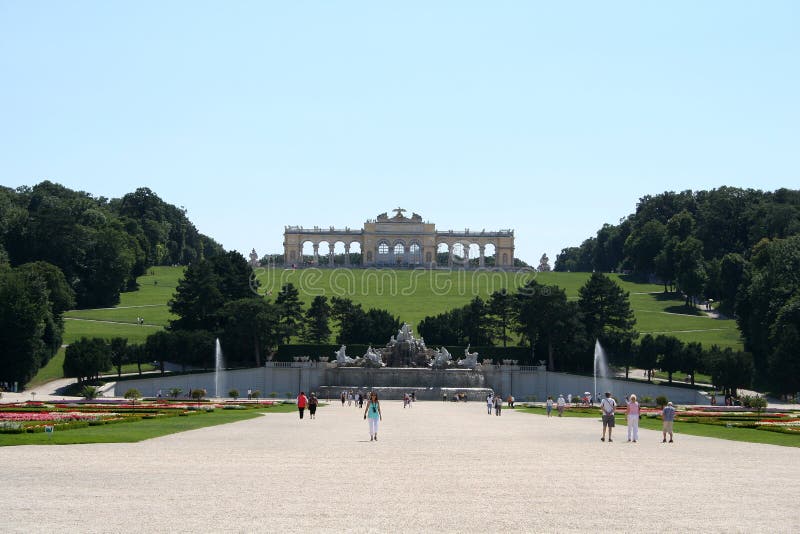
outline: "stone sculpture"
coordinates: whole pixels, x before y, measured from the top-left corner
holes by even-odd
[[[434,356],[431,362],[430,366],[435,369],[444,369],[448,367],[451,363],[452,357],[445,347],[442,347],[434,352]]]
[[[363,365],[366,367],[382,367],[385,365],[382,360],[381,355],[374,350],[370,345],[367,352],[364,355],[362,359]]]
[[[346,345],[341,345],[340,349],[335,352],[336,358],[336,364],[339,366],[343,366],[354,365],[356,361],[355,359],[351,358],[346,355]]]
[[[458,360],[457,365],[462,368],[475,369],[481,366],[480,365],[477,360],[478,356],[478,352],[469,352],[470,346],[469,343],[467,347],[464,352],[464,359]]]

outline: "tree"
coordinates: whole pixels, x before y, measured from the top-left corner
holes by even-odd
[[[597,339],[612,353],[625,349],[637,335],[634,329],[635,319],[630,306],[628,293],[622,290],[616,283],[606,276],[600,273],[593,273],[579,292],[578,306],[585,326],[586,335],[589,340]]]
[[[0,271],[0,348],[0,381],[23,385],[28,382],[57,349],[52,339],[57,338],[60,344],[60,333],[57,335],[45,280],[17,270],[9,270],[4,272]]]
[[[302,337],[305,342],[320,344],[328,342],[331,333],[330,324],[331,307],[326,296],[316,296],[312,301],[305,315],[305,324]]]
[[[299,291],[290,283],[283,285],[277,297],[275,302],[278,307],[279,319],[279,331],[284,343],[289,343],[291,337],[298,335],[302,327],[303,321],[303,314],[302,305],[299,299]]]
[[[700,296],[708,280],[703,257],[703,243],[694,238],[690,237],[680,242],[675,246],[675,265],[676,277],[679,287],[686,295],[686,305],[689,307],[696,297]]]
[[[800,347],[800,291],[780,309],[771,328],[769,341],[773,349],[768,358],[768,365],[771,381],[776,391],[782,393],[792,393],[800,391],[800,356],[798,356],[798,347]]]
[[[649,383],[651,381],[652,371],[656,366],[658,362],[659,348],[654,337],[650,334],[645,334],[641,340],[637,352],[637,365],[647,371],[647,378]]]
[[[722,389],[725,395],[737,396],[737,389],[741,387],[748,387],[752,384],[753,372],[753,357],[747,352],[735,352],[729,347],[721,350],[715,344],[707,355],[713,383]]]
[[[117,368],[118,377],[121,376],[121,369],[123,364],[127,363],[127,347],[128,339],[126,338],[116,337],[111,339],[109,346],[112,364]]]
[[[683,345],[680,340],[672,336],[659,335],[655,339],[656,346],[659,353],[658,364],[661,370],[668,372],[668,383],[672,384],[673,373],[681,369],[682,364],[681,357],[682,357]]]
[[[666,236],[666,230],[664,224],[655,220],[649,220],[643,224],[641,228],[634,229],[626,240],[624,249],[626,255],[633,264],[635,271],[642,273],[653,273],[655,269],[654,259],[662,249]]]
[[[702,344],[698,342],[689,342],[684,347],[683,354],[681,358],[681,370],[692,376],[690,380],[693,386],[695,383],[695,376],[698,369],[700,369],[703,364],[703,356],[704,356]]]
[[[382,309],[370,308],[366,313],[366,321],[367,329],[363,334],[358,342],[363,343],[380,343],[397,333],[401,326],[399,318],[394,316],[389,312]]]
[[[141,398],[141,394],[138,389],[132,388],[125,391],[124,395],[123,395],[125,399],[131,400],[134,405],[136,401],[140,398]]]
[[[508,334],[512,317],[514,303],[514,299],[504,287],[503,289],[493,292],[488,303],[489,326],[492,339],[501,343],[505,350],[507,346],[507,342],[511,339]]]
[[[84,338],[72,343],[66,348],[63,369],[65,378],[78,378],[79,382],[98,377],[101,372],[108,370],[111,366],[110,351],[108,343],[102,338]]]
[[[488,315],[488,309],[486,304],[481,298],[476,296],[472,300],[468,305],[463,308],[463,330],[468,344],[479,346],[483,345],[487,345],[491,343]]]
[[[277,306],[261,298],[243,298],[228,303],[221,309],[220,316],[222,328],[220,334],[226,359],[229,363],[233,362],[248,363],[260,367],[262,363],[262,356],[269,353],[277,346],[281,337],[278,324],[279,311]]]
[[[218,278],[214,272],[211,263],[206,260],[201,260],[188,266],[183,277],[179,282],[173,299],[169,303],[170,311],[179,318],[170,322],[170,328],[176,330],[215,330],[217,320],[216,313],[224,304],[225,300],[219,287]]]
[[[555,286],[544,286],[532,279],[514,295],[513,320],[515,330],[523,340],[527,340],[533,352],[547,361],[549,370],[555,370],[557,366],[556,355],[560,358],[560,366],[566,370],[579,370],[584,367],[584,362],[573,358],[576,354],[582,352],[588,356],[585,338],[581,333],[582,327],[579,323],[577,309],[567,301],[565,290]]]

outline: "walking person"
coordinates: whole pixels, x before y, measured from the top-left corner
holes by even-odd
[[[346,392],[344,391],[342,391],[340,397],[342,407],[346,406],[345,405],[346,399]]]
[[[668,402],[662,411],[662,443],[666,443],[666,435],[669,434],[669,443],[673,443],[673,424],[676,410],[675,409],[672,402]]]
[[[375,392],[370,392],[369,399],[364,414],[364,418],[368,420],[369,423],[370,441],[377,441],[377,433],[379,420],[383,420],[377,393]]]
[[[631,394],[627,403],[626,413],[627,417],[627,438],[628,442],[633,441],[635,444],[638,440],[638,435],[640,412],[640,407],[635,394]]]
[[[310,419],[315,419],[315,415],[318,404],[318,399],[315,393],[312,392],[310,397],[308,400],[308,407]]]
[[[297,398],[297,406],[299,411],[299,415],[300,419],[303,419],[305,409],[308,404],[308,399],[302,390]]]
[[[551,417],[551,413],[553,408],[554,403],[553,402],[552,396],[548,396],[546,403],[546,409],[547,417]]]
[[[557,400],[557,406],[558,416],[562,418],[564,411],[566,404],[564,397],[560,394]]]
[[[487,411],[488,415],[492,415],[492,410],[494,403],[494,399],[492,393],[489,393],[486,400],[487,404]]]
[[[502,401],[502,396],[498,394],[499,395],[495,395],[494,400],[495,413],[496,417],[501,415],[502,407],[503,399]]]
[[[608,430],[608,441],[612,443],[612,430],[615,425],[615,419],[616,401],[611,396],[611,392],[606,392],[605,397],[601,400],[600,404],[602,416],[603,428],[603,436],[601,437],[601,441],[605,441],[606,430]]]

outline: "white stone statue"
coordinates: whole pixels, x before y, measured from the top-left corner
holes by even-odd
[[[346,346],[342,344],[340,348],[336,353],[335,351],[337,365],[340,366],[352,365],[356,362],[354,359],[347,356],[346,353]]]
[[[382,360],[381,355],[374,351],[374,350],[370,345],[367,351],[362,358],[364,366],[373,367],[383,367],[384,365]]]
[[[470,346],[468,343],[468,347],[464,350],[464,359],[458,360],[457,364],[459,367],[473,369],[480,366],[477,360],[478,356],[478,352],[469,352]]]
[[[434,352],[434,356],[431,362],[431,367],[437,369],[444,368],[448,367],[452,359],[452,357],[445,347],[442,347]]]

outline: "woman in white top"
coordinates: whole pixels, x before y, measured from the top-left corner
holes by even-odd
[[[628,442],[632,441],[636,443],[638,439],[638,435],[640,411],[640,407],[635,394],[631,394],[627,404],[627,428]]]

